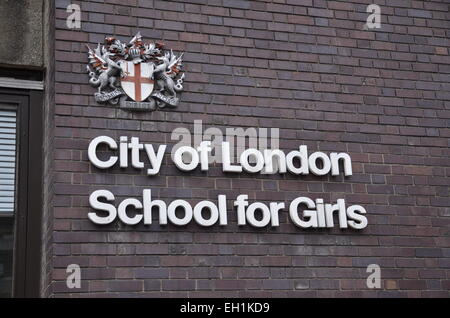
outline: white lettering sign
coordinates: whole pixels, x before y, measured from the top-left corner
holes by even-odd
[[[143,190],[142,199],[126,198],[117,204],[114,194],[107,189],[93,191],[88,200],[92,209],[88,216],[93,223],[101,225],[110,224],[118,219],[126,225],[152,224],[152,211],[158,211],[160,225],[172,224],[184,227],[193,221],[204,228],[218,224],[223,226],[228,224],[227,199],[225,195],[218,195],[217,202],[201,201],[193,206],[187,201],[178,199],[169,203],[159,200],[152,200],[150,188]],[[232,205],[236,208],[237,225],[242,226],[249,225],[258,228],[279,226],[280,213],[286,212],[294,225],[300,228],[334,228],[336,219],[340,228],[364,229],[368,224],[364,207],[357,205],[347,206],[344,199],[337,199],[336,203],[325,203],[322,198],[313,199],[303,196],[294,199],[288,206],[283,202],[271,202],[267,204],[260,202],[249,202],[248,195],[243,194],[238,196]],[[297,176],[312,174],[323,177],[328,174],[349,176],[353,175],[351,158],[348,154],[333,152],[329,154],[322,152],[309,153],[306,145],[300,145],[298,149],[286,153],[279,149],[265,149],[249,148],[237,153],[239,156],[236,161],[232,156],[233,151],[228,141],[221,141],[221,162],[223,172],[230,173],[245,172],[255,174],[289,173]],[[119,141],[107,136],[98,136],[91,141],[88,148],[88,158],[94,166],[100,169],[109,169],[113,167],[144,169],[150,177],[160,172],[167,146],[142,143],[137,137],[120,136]],[[200,141],[197,147],[182,145],[173,147],[171,158],[178,169],[185,172],[199,170],[204,172],[208,171],[213,150],[211,141]]]
[[[298,150],[290,151],[287,155],[281,149],[274,149],[261,151],[255,148],[249,148],[241,153],[237,164],[232,164],[230,142],[222,142],[222,167],[224,172],[240,172],[244,171],[250,173],[291,173],[297,175],[307,175],[311,173],[318,176],[330,174],[337,177],[342,171],[345,176],[352,176],[352,167],[350,155],[343,153],[332,153],[328,155],[323,152],[316,152],[308,154],[307,146],[301,145]],[[92,140],[88,149],[89,160],[99,169],[108,169],[116,165],[118,160],[120,168],[127,168],[131,166],[137,169],[144,169],[145,165],[140,158],[142,153],[147,156],[150,167],[146,169],[148,175],[154,175],[159,173],[167,146],[163,145],[158,146],[157,153],[153,144],[142,144],[138,137],[131,137],[130,142],[127,137],[121,136],[119,144],[109,136],[99,136]],[[173,156],[173,161],[180,171],[192,171],[198,168],[202,171],[207,171],[209,167],[209,157],[212,150],[210,141],[203,141],[198,148],[187,146],[176,147]],[[105,149],[99,150],[101,145],[107,145]],[[102,151],[104,159],[98,158]]]
[[[120,202],[116,210],[114,194],[107,190],[98,190],[92,193],[89,200],[91,206],[96,212],[89,213],[89,217],[94,223],[102,225],[113,223],[117,218],[123,223],[129,225],[136,225],[140,223],[151,224],[152,218],[152,207],[158,207],[160,224],[165,225],[169,222],[180,227],[187,225],[193,220],[200,226],[208,227],[217,224],[222,226],[228,224],[226,201],[226,195],[219,195],[216,203],[209,201],[201,201],[194,206],[184,200],[173,200],[166,209],[166,203],[159,200],[151,201],[151,190],[144,189],[142,202],[135,198],[127,198]],[[299,197],[292,201],[289,207],[289,215],[292,222],[300,228],[334,228],[334,216],[337,212],[340,228],[364,229],[367,225],[366,210],[357,204],[347,207],[344,199],[338,199],[336,204],[324,204],[323,198],[314,200],[306,197]],[[234,202],[236,209],[238,225],[243,226],[248,224],[254,227],[261,228],[268,226],[279,227],[279,212],[285,210],[285,204],[281,202],[272,202],[268,205],[260,202],[248,203],[248,195],[239,195]],[[204,217],[203,212],[209,210],[209,217]],[[128,215],[128,210],[133,210],[133,218]],[[258,210],[263,217],[255,217]],[[99,216],[97,212],[101,212],[103,216]],[[182,212],[177,215],[176,210]],[[106,201],[111,203],[102,203]]]

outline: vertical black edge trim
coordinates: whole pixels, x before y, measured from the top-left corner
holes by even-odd
[[[39,297],[40,293],[41,260],[42,248],[41,240],[42,226],[42,195],[43,191],[42,187],[43,155],[43,94],[39,91],[30,91],[29,130],[28,155],[28,202],[27,225],[27,247],[25,297]]]
[[[43,127],[43,92],[39,91],[0,88],[0,101],[17,105],[17,132],[16,145],[18,152],[16,172],[16,202],[15,221],[14,264],[13,297],[40,297],[40,287],[42,243],[41,235],[42,223],[42,203]]]

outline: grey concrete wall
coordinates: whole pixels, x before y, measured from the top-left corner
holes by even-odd
[[[44,67],[43,44],[43,14],[44,0],[0,0],[0,63],[15,66],[23,66]]]

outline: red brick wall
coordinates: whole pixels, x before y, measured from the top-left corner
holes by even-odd
[[[209,296],[449,296],[450,282],[449,196],[450,78],[450,18],[448,1],[376,0],[382,9],[382,30],[364,30],[368,0],[338,1],[308,0],[189,0],[183,1],[135,0],[71,1],[82,5],[82,30],[67,30],[65,9],[69,1],[56,0],[56,52],[54,140],[53,256],[49,294],[57,296],[78,295]],[[139,137],[143,142],[171,144],[170,134],[175,127],[192,127],[194,119],[202,119],[205,127],[255,127],[280,128],[280,147],[289,151],[304,143],[312,150],[348,152],[352,156],[354,173],[353,177],[312,177],[237,175],[231,177],[215,168],[207,176],[199,171],[182,174],[166,159],[159,176],[149,177],[134,168],[100,171],[87,161],[87,148],[90,140],[99,135]],[[155,197],[169,202],[179,197],[194,202],[207,199],[216,200],[218,194],[226,194],[231,200],[243,192],[252,200],[288,202],[298,196],[323,197],[327,203],[343,197],[351,204],[361,204],[368,210],[369,225],[364,231],[338,230],[300,230],[282,214],[280,227],[261,229],[237,226],[229,205],[230,224],[225,227],[202,228],[194,224],[180,228],[173,226],[125,226],[118,221],[110,226],[96,226],[87,219],[89,193],[102,187],[122,197],[140,197],[143,188],[151,188]],[[111,106],[97,105],[93,98],[95,90],[88,85],[86,44],[93,46],[111,34],[127,42],[138,30],[146,40],[165,42],[168,48],[185,52],[186,88],[178,108],[147,113],[130,113]],[[74,263],[82,267],[82,289],[66,289],[66,266]],[[368,264],[380,264],[383,288],[376,290],[367,289]]]

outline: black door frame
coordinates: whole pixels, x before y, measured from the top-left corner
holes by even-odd
[[[15,230],[13,282],[13,297],[40,297],[41,260],[42,248],[41,240],[42,218],[42,201],[43,141],[43,91],[22,89],[0,88],[0,101],[16,105],[17,117],[17,137],[16,145],[18,152],[16,171],[16,193]]]

